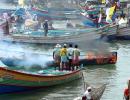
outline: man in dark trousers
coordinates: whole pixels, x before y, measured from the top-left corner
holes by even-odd
[[[69,64],[68,68],[69,66],[68,70],[71,70],[73,68],[72,64],[72,60],[74,53],[74,49],[72,45],[73,44],[69,44],[69,48],[67,50],[67,54],[69,62]]]
[[[7,19],[6,22],[4,33],[7,35],[9,35],[9,23]]]
[[[44,33],[46,37],[48,33],[48,20],[45,20],[44,25],[43,23]]]

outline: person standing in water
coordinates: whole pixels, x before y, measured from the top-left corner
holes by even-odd
[[[48,20],[45,20],[44,24],[43,25],[44,31],[44,35],[47,36],[48,32]]]

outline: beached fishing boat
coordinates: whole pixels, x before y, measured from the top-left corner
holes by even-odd
[[[104,84],[98,87],[92,87],[92,93],[91,91],[92,95],[93,100],[100,100],[105,90],[106,86],[106,84]],[[82,100],[82,97],[78,97],[73,100]],[[87,84],[86,84],[87,87],[91,86]]]
[[[95,55],[91,53],[90,55],[88,52],[88,55],[84,55],[80,56],[80,65],[86,66],[87,65],[98,65],[111,64],[115,64],[117,61],[117,52],[108,52],[110,53],[103,54],[99,54]],[[11,67],[12,65],[12,67],[15,66],[21,66],[21,67],[25,65],[24,63],[28,64],[29,67],[30,65],[30,63],[27,62],[31,62],[31,67],[32,66],[36,65],[40,67],[42,65],[48,66],[48,67],[50,66],[57,67],[57,65],[53,60],[53,59],[49,61],[49,60],[45,62],[40,60],[40,64],[39,64],[36,62],[35,61],[36,57],[37,59],[39,58],[39,54],[35,54],[37,53],[33,54],[29,54],[31,55],[31,60],[27,58],[29,58],[30,57],[20,58],[20,59],[16,57],[10,57],[12,58],[8,57],[10,58],[6,57],[0,57],[0,60],[6,65]],[[42,59],[42,55],[40,58]],[[43,57],[45,57],[44,54]]]
[[[46,71],[48,70],[36,72],[30,72],[14,70],[8,69],[6,66],[6,68],[1,66],[0,69],[0,94],[9,93],[15,93],[25,91],[37,89],[39,89],[52,86],[66,83],[67,82],[68,82],[78,79],[82,77],[82,71],[80,69],[73,71],[55,71],[54,69],[52,70]]]

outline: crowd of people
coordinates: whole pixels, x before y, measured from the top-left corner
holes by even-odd
[[[65,70],[63,69],[68,70],[72,70],[72,71],[76,69],[78,69],[79,65],[79,61],[80,51],[78,48],[78,45],[74,45],[74,48],[72,44],[69,44],[67,48],[67,44],[64,44],[62,47],[60,44],[56,44],[56,45],[53,51],[53,58],[55,62],[57,65],[58,67],[59,65],[59,70]]]
[[[2,14],[0,19],[4,19],[9,23],[5,25],[7,25],[9,29],[5,29],[7,30],[11,30],[9,31],[16,33],[14,32],[18,33],[16,32],[21,32],[21,33],[25,31],[26,30],[32,30],[32,29],[36,31],[38,31],[38,29],[43,29],[44,31],[44,36],[47,36],[48,34],[48,30],[54,28],[52,27],[52,23],[50,20],[50,22],[47,20],[46,20],[42,17],[37,16],[36,14],[32,15],[28,12],[25,12],[25,16],[24,14],[19,15],[19,13],[17,14],[18,13],[11,14],[7,12],[6,12]],[[17,9],[19,10],[15,12],[18,12],[23,11],[23,13],[25,9],[21,8],[19,9]]]

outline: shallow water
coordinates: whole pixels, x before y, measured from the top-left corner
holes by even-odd
[[[129,72],[130,68],[130,64],[129,60],[130,56],[130,46],[128,42],[119,42],[117,43],[105,43],[105,45],[109,45],[110,47],[108,48],[118,52],[118,59],[116,64],[114,65],[87,66],[86,67],[85,71],[84,69],[84,74],[85,82],[87,82],[93,85],[97,85],[105,83],[107,83],[107,87],[101,100],[119,100],[123,99],[123,90],[127,85],[127,81],[129,78],[130,74]],[[72,81],[74,82],[64,84],[57,86],[52,87],[35,91],[28,92],[15,94],[4,95],[0,95],[0,100],[40,100],[44,100],[44,98],[48,99],[49,100],[73,100],[73,98],[78,96],[82,95],[83,91],[84,91],[83,87],[83,81],[81,78],[80,80]],[[36,45],[21,45],[17,44],[17,45],[11,44],[9,50],[24,50],[28,51],[31,50],[33,51],[47,54],[51,54],[52,48],[52,46]],[[2,44],[1,43],[0,47],[3,48]],[[4,46],[5,47],[6,47],[5,43]],[[48,51],[49,49],[49,53]],[[9,47],[9,44],[8,45]],[[16,48],[18,49],[15,49]]]
[[[112,49],[113,49],[118,52],[118,59],[116,64],[114,65],[93,66],[86,66],[86,70],[85,68],[84,73],[85,82],[87,82],[94,85],[98,85],[100,84],[107,83],[107,87],[105,91],[101,100],[122,100],[123,98],[123,90],[127,85],[127,81],[130,77],[130,60],[129,62],[130,54],[130,46],[129,42],[124,42],[110,43],[105,43],[98,44],[100,43],[94,42],[92,45],[89,41],[88,43],[78,45],[86,51],[89,50],[93,49],[104,50],[108,50],[109,45],[111,50]],[[57,86],[52,87],[35,91],[27,92],[23,93],[13,94],[0,95],[0,100],[45,100],[45,98],[49,100],[72,100],[76,97],[82,95],[84,90],[83,81],[81,78],[80,80],[72,81],[74,82],[64,84]],[[5,53],[9,56],[13,55],[17,53],[17,51],[23,51],[27,53],[33,51],[38,52],[49,55],[52,55],[52,51],[51,53],[53,47],[51,46],[45,45],[47,46],[42,45],[38,45],[34,44],[30,45],[16,44],[14,45],[10,44],[0,43],[0,51],[3,50],[7,52]],[[2,3],[0,3],[0,8],[4,8],[5,7],[10,9],[11,8],[12,8],[12,5],[8,5],[8,6]],[[11,53],[7,51],[10,51],[8,50],[15,51],[15,53]],[[16,7],[14,6],[13,6],[14,9]]]

